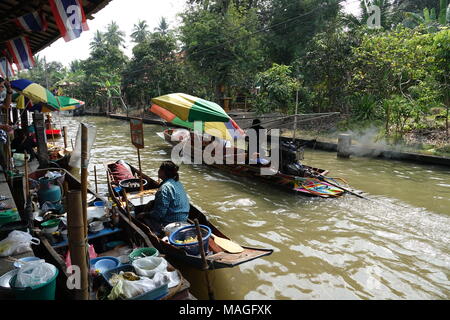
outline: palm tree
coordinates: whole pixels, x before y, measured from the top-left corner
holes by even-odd
[[[166,35],[168,32],[169,26],[165,18],[163,17],[162,17],[158,26],[158,27],[155,28],[155,31],[161,33],[162,35]]]
[[[103,47],[105,43],[105,36],[103,33],[98,30],[97,30],[94,36],[94,37],[90,43],[90,49],[93,51],[95,51]]]
[[[147,37],[149,33],[148,28],[147,22],[144,20],[139,20],[137,24],[134,25],[133,32],[131,35],[131,37],[135,43],[140,43],[144,41]]]
[[[110,21],[112,22],[108,25],[106,33],[104,35],[106,43],[111,46],[117,47],[121,46],[124,47],[123,44],[125,41],[125,34],[123,31],[119,30],[119,26],[118,25],[115,21]]]
[[[381,11],[381,26],[386,29],[390,29],[392,25],[392,18],[393,14],[392,10],[391,5],[388,0],[360,0],[361,16],[357,17],[351,14],[345,14],[342,19],[349,27],[354,28],[360,27],[367,24],[368,20],[372,13],[369,11],[369,7],[372,5],[379,7]]]
[[[440,0],[439,4],[439,15],[437,15],[434,7],[430,9],[426,8],[423,9],[423,17],[419,14],[412,12],[405,12],[404,14],[406,18],[403,22],[405,26],[414,28],[418,25],[423,24],[428,26],[429,31],[433,32],[438,30],[439,25],[443,26],[450,23],[450,7],[447,0]]]

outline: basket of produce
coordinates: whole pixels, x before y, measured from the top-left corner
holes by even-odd
[[[126,190],[124,191],[130,192],[139,191],[140,189],[140,183],[141,179],[135,178],[131,179],[127,179],[119,181],[119,186]],[[142,183],[144,188],[147,184],[148,183],[147,180],[143,179],[142,178]]]
[[[198,246],[196,226],[195,225],[191,225],[179,229],[171,234],[169,238],[169,241],[172,245],[183,248],[187,253],[195,256],[200,255],[199,244]],[[200,225],[200,229],[202,234],[202,240],[205,253],[206,255],[208,252],[208,242],[211,235],[211,230],[208,226],[204,225]]]

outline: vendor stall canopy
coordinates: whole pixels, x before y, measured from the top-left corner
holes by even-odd
[[[7,41],[15,39],[19,37],[25,36],[28,40],[31,51],[33,55],[37,53],[50,45],[62,36],[56,20],[52,12],[51,5],[51,1],[47,0],[0,0],[0,52],[8,48],[6,46]],[[36,32],[20,26],[17,19],[23,17],[28,14],[37,12],[45,17],[46,23],[45,31]],[[112,0],[77,0],[82,6],[87,20],[94,19],[93,15],[106,6]],[[32,30],[32,24],[28,25]]]

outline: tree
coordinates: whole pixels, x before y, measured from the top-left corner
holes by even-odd
[[[259,92],[256,97],[256,110],[261,113],[277,111],[281,111],[286,113],[294,109],[294,98],[296,90],[299,89],[299,82],[292,75],[291,67],[274,63],[271,68],[257,75],[257,83],[259,87]]]
[[[147,22],[145,20],[141,20],[136,24],[134,25],[133,32],[131,35],[133,42],[138,43],[145,41],[145,40],[149,34]]]
[[[94,37],[90,43],[90,49],[93,51],[95,51],[99,49],[104,47],[105,43],[105,35],[101,32],[98,30],[97,30],[94,36]]]
[[[163,17],[161,17],[161,19],[159,23],[158,27],[155,28],[155,31],[161,33],[162,35],[166,35],[169,29],[169,26],[165,18]]]
[[[107,26],[107,30],[104,35],[105,40],[108,45],[114,47],[120,47],[120,46],[124,47],[123,44],[125,41],[125,33],[119,29],[119,27],[115,21],[111,21],[111,23]]]
[[[211,12],[194,6],[182,15],[182,24],[180,28],[180,39],[184,46],[188,61],[200,73],[207,77],[213,85],[216,99],[220,99],[229,89],[230,85],[237,86],[245,85],[250,86],[252,82],[251,78],[263,64],[260,36],[256,32],[258,25],[258,19],[255,10],[250,10],[244,14],[238,11],[234,5],[229,4],[226,14]]]
[[[290,65],[296,59],[300,57],[304,54],[307,42],[318,32],[322,31],[325,25],[337,17],[341,7],[339,1],[331,0],[313,0],[303,1],[281,0],[273,0],[269,9],[269,20],[267,29],[264,35],[264,40],[270,60],[280,64]]]

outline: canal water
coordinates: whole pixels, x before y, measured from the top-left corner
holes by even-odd
[[[207,213],[211,222],[230,238],[242,245],[274,249],[274,254],[228,269],[215,270],[209,273],[217,299],[283,299],[287,300],[310,299],[450,299],[450,170],[445,167],[365,158],[337,159],[336,154],[306,149],[304,164],[330,170],[329,176],[345,178],[353,188],[363,191],[372,200],[366,200],[349,195],[336,199],[309,198],[284,192],[255,180],[236,178],[202,165],[180,165],[180,178],[192,202]],[[97,127],[97,136],[90,163],[90,183],[94,183],[94,165],[96,165],[100,192],[107,193],[106,178],[103,166],[104,161],[123,159],[137,166],[137,153],[130,141],[129,122],[101,117],[61,117],[61,124],[67,126],[74,142],[79,120]],[[171,147],[155,134],[163,129],[155,125],[145,125],[145,149],[141,151],[143,171],[155,177],[160,163],[170,159]],[[207,299],[204,273],[183,266],[182,271],[191,283],[194,295],[201,299]]]

